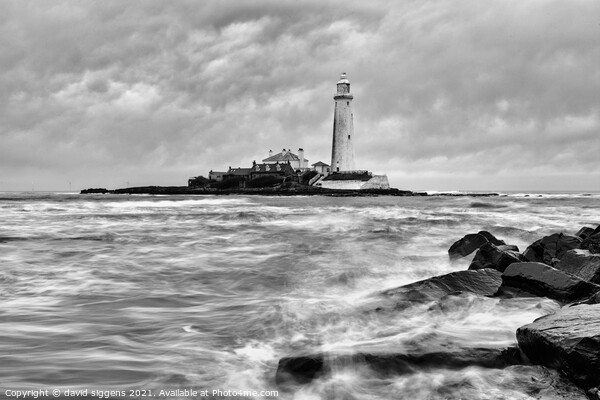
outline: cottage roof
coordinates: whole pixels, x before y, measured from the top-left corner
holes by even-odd
[[[281,162],[279,163],[290,161],[299,161],[300,159],[297,155],[288,150],[284,150],[284,151],[262,160],[264,163],[275,162]]]
[[[249,173],[253,170],[250,168],[230,168],[227,173],[228,175],[241,176],[246,176],[251,174]]]
[[[251,169],[251,173],[279,173],[290,174],[294,173],[294,170],[289,163],[282,164],[278,163],[274,164],[270,164],[264,163],[266,164],[255,164]]]
[[[329,165],[321,161],[317,161],[319,162],[312,164],[312,166],[322,166],[329,167]]]

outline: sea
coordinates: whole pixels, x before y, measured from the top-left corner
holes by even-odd
[[[516,345],[515,329],[559,308],[558,302],[544,298],[498,299],[465,294],[440,300],[437,304],[421,304],[385,312],[373,312],[388,301],[382,291],[442,274],[467,269],[473,255],[451,262],[447,252],[452,243],[469,233],[486,230],[523,251],[533,241],[556,232],[574,234],[582,227],[600,225],[600,194],[508,193],[493,197],[447,196],[413,197],[340,197],[82,195],[70,193],[0,193],[0,398],[34,398],[33,393],[69,399],[82,394],[87,398],[252,399],[412,399],[533,399],[532,379],[555,379],[529,367],[490,368],[476,367],[455,368],[415,365],[409,374],[379,374],[360,362],[337,363],[330,372],[305,383],[276,384],[275,377],[280,358],[323,353],[333,361],[337,355],[360,353],[390,354],[432,349],[504,348]]]

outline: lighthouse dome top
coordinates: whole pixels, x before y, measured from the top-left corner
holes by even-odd
[[[340,79],[337,83],[338,84],[350,84],[349,79],[348,81],[347,76],[345,72],[341,74]]]

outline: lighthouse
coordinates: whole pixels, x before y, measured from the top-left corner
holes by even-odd
[[[337,83],[337,92],[334,97],[335,105],[334,113],[333,132],[332,155],[331,168],[332,172],[349,171],[355,170],[353,141],[354,137],[353,114],[351,104],[354,96],[350,92],[350,83],[347,78],[346,73],[342,73],[340,79]]]

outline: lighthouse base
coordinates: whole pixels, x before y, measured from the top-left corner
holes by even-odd
[[[346,190],[380,189],[391,189],[386,175],[374,175],[370,172],[364,171],[356,172],[358,171],[341,171],[341,172],[331,174],[316,182],[315,185],[320,187],[329,189]]]

